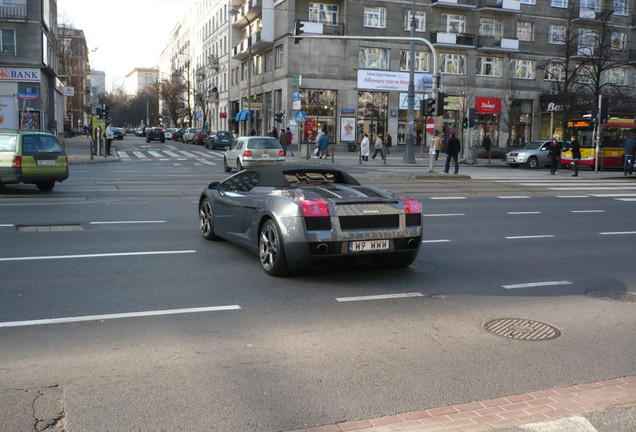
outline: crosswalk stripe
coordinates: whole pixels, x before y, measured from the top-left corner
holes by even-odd
[[[190,157],[196,157],[196,155],[190,152],[184,151],[179,151],[180,154]]]
[[[133,151],[132,153],[136,156],[141,159],[147,159],[147,157],[143,152],[139,151]]]
[[[168,150],[164,150],[164,154],[165,153],[172,157],[180,157],[180,155],[174,152]]]
[[[159,158],[163,158],[165,156],[163,155],[157,151],[154,151],[150,150],[147,152],[155,157]]]

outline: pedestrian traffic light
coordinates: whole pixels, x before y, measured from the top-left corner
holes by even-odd
[[[442,116],[448,111],[445,108],[446,105],[448,105],[448,101],[445,99],[449,96],[448,95],[442,92],[438,92],[437,111],[438,111],[437,115]]]
[[[305,23],[301,21],[297,20],[295,23],[295,31],[293,35],[298,36],[304,33],[303,26],[304,28]],[[294,38],[294,44],[298,44],[302,39],[303,38]]]
[[[275,114],[275,121],[278,123],[282,123],[284,120],[284,113],[280,112]]]
[[[479,112],[477,108],[469,108],[468,113],[468,127],[473,128],[475,128],[477,124],[477,120],[476,115]]]
[[[420,101],[420,111],[422,116],[433,116],[435,112],[435,103],[436,103],[435,99],[431,98],[427,98]]]

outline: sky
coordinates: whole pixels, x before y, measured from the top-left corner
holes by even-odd
[[[89,60],[92,69],[106,72],[106,87],[111,90],[113,82],[122,83],[124,77],[136,67],[158,67],[161,53],[168,43],[168,36],[178,21],[184,14],[192,0],[110,0],[106,1],[84,0],[57,0],[58,14],[58,25],[65,24],[76,29],[83,30],[90,51]]]

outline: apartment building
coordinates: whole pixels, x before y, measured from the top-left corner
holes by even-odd
[[[440,87],[448,96],[444,115],[435,117],[437,130],[469,139],[463,124],[470,107],[479,110],[470,135],[477,143],[487,132],[496,146],[519,145],[531,140],[565,135],[565,120],[587,117],[596,107],[599,93],[609,102],[609,117],[636,119],[636,51],[632,48],[636,34],[633,0],[500,0],[336,1],[244,0],[238,3],[202,0],[193,7],[195,19],[187,19],[188,24],[197,23],[187,43],[190,57],[201,69],[209,57],[228,69],[212,73],[218,97],[211,103],[217,111],[210,118],[210,127],[231,129],[243,134],[249,133],[248,123],[259,133],[265,133],[273,127],[292,126],[301,142],[313,141],[318,130],[325,130],[334,144],[360,142],[363,133],[390,133],[398,144],[403,144],[408,127],[408,82],[412,60],[415,78],[415,127],[417,145],[424,141],[424,121],[419,112],[419,100],[436,96],[432,87]],[[426,39],[434,46],[435,56],[426,43],[416,42],[412,57],[409,35]],[[299,22],[304,32],[303,39],[296,44],[292,36]],[[275,115],[285,112],[285,124],[275,123]],[[182,38],[179,46],[187,46]]]
[[[124,77],[124,88],[127,95],[134,96],[141,92],[145,87],[154,85],[158,81],[159,73],[159,68],[135,68]]]
[[[60,26],[58,34],[59,46],[58,54],[59,58],[59,74],[67,89],[73,89],[68,92],[67,96],[65,129],[69,130],[72,128],[81,129],[89,123],[88,118],[90,111],[90,96],[91,92],[89,79],[90,69],[88,55],[89,51],[83,30]]]

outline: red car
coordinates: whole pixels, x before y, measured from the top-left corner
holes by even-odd
[[[205,145],[207,139],[209,135],[209,131],[207,130],[202,129],[197,131],[195,136],[194,143],[198,145]]]

